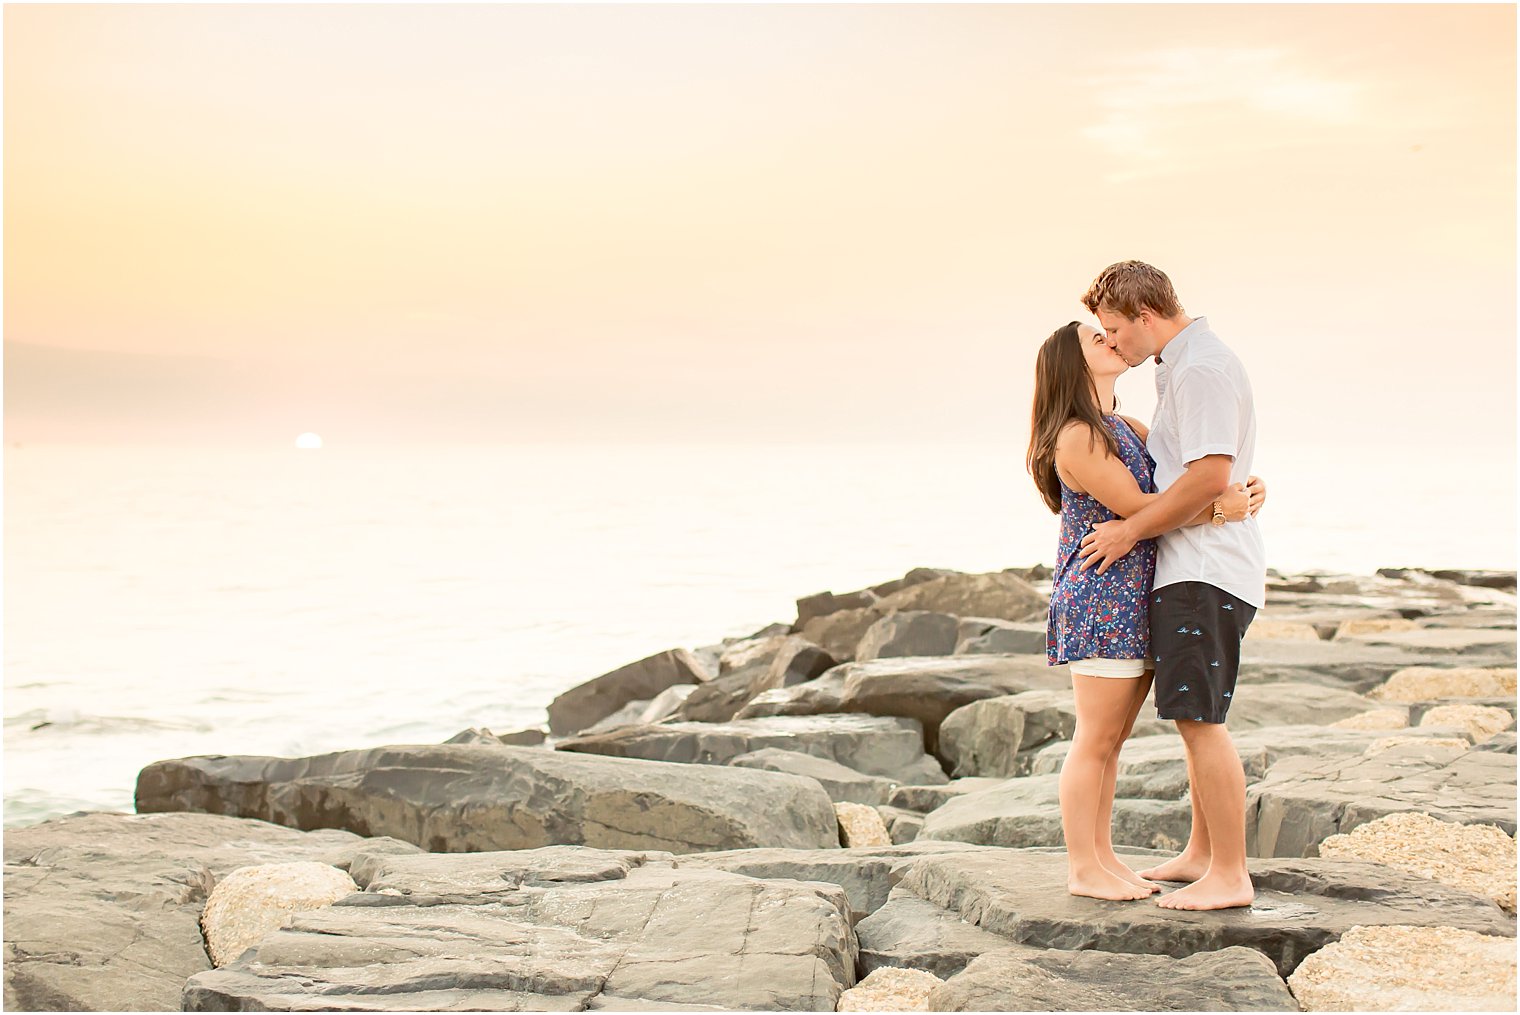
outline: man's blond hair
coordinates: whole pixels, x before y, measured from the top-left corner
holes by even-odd
[[[1170,280],[1164,272],[1144,262],[1129,260],[1113,264],[1103,270],[1082,297],[1082,302],[1091,313],[1096,314],[1100,309],[1133,320],[1145,309],[1164,318],[1173,318],[1182,313],[1182,307]]]

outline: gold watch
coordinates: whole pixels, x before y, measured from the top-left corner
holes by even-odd
[[[1227,520],[1220,503],[1217,499],[1212,505],[1213,511],[1211,520],[1213,524],[1217,526],[1225,524]]]

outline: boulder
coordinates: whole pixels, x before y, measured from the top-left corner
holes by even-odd
[[[1048,611],[1048,598],[1037,591],[1031,583],[1010,572],[970,574],[956,572],[920,582],[884,595],[874,608],[884,613],[921,610],[966,617],[995,618],[1014,622],[1044,620]]]
[[[959,795],[927,814],[916,841],[951,840],[1001,847],[1055,846],[1063,843],[1057,774],[1008,779],[992,788]],[[1113,807],[1112,842],[1119,844],[1178,850],[1186,843],[1191,826],[1191,812],[1187,799],[1168,800],[1116,798]]]
[[[136,802],[140,812],[199,811],[257,818],[296,828],[342,827],[362,835],[391,835],[436,852],[529,848],[558,843],[618,848],[657,848],[676,852],[764,845],[835,848],[838,840],[832,804],[815,780],[785,774],[713,765],[675,765],[522,747],[406,745],[365,749],[294,759],[245,756],[204,756],[156,762],[139,773]]]
[[[1400,617],[1384,617],[1382,618],[1369,618],[1349,619],[1342,622],[1337,626],[1333,636],[1338,640],[1361,635],[1383,634],[1391,632],[1417,630],[1421,625],[1416,621]]]
[[[878,805],[876,809],[885,821],[892,844],[900,844],[914,841],[921,830],[923,821],[923,814],[903,808],[887,805]]]
[[[954,654],[961,619],[950,614],[919,610],[906,610],[883,616],[872,624],[861,637],[854,654],[855,660],[864,661],[892,657],[927,656],[948,656]]]
[[[933,974],[914,969],[883,967],[869,974],[842,995],[836,1009],[840,1012],[857,1011],[875,1012],[896,1011],[928,1011],[928,994],[942,982]]]
[[[1070,740],[1074,733],[1076,720],[1075,698],[1070,688],[1055,690],[1036,690],[975,701],[952,712],[940,725],[939,753],[954,777],[973,776],[1005,778],[1028,774],[1038,750],[1054,740]],[[1140,716],[1131,733],[1131,738],[1175,734],[1173,723]]]
[[[847,848],[889,846],[893,844],[885,821],[873,806],[851,803],[836,803],[835,808],[839,823],[841,846]]]
[[[746,667],[734,670],[714,678],[695,688],[669,716],[677,721],[692,722],[727,722],[751,700],[751,685],[768,671],[768,662],[756,662]],[[603,731],[608,728],[599,724],[582,731],[580,735],[588,735]],[[660,721],[666,716],[648,720],[645,724]]]
[[[370,840],[339,830],[302,832],[258,821],[204,814],[135,814],[88,812],[4,830],[4,1005],[7,1010],[93,1011],[177,1011],[185,978],[211,967],[199,922],[202,908],[219,883],[239,868],[257,864],[307,860],[346,868],[367,852],[416,851],[416,847],[388,839]]]
[[[1166,955],[1124,954],[1105,951],[1070,951],[1013,946],[987,952],[973,959],[965,969],[932,990],[927,1001],[931,1011],[1014,1011],[1037,1012],[1092,1011],[1296,1011],[1298,1006],[1268,957],[1253,949],[1233,946],[1178,958]]]
[[[943,784],[897,786],[888,802],[892,805],[925,814],[941,806],[948,801],[964,794],[1003,785],[1006,780],[1002,778],[976,777],[955,778]]]
[[[1372,690],[1384,684],[1395,673],[1423,661],[1421,657],[1405,649],[1355,638],[1317,643],[1267,640],[1253,642],[1249,638],[1242,643],[1239,684],[1283,682],[1315,683],[1357,692],[1373,697]],[[1485,657],[1462,657],[1463,661],[1473,666],[1510,666],[1509,673],[1514,673],[1513,661],[1493,655]],[[1426,693],[1421,699],[1435,696]]]
[[[873,805],[885,803],[896,789],[896,783],[889,779],[858,772],[829,759],[806,753],[775,748],[765,748],[732,758],[728,763],[733,766],[783,772],[816,779],[835,804],[846,802]]]
[[[837,666],[817,678],[800,684],[764,691],[754,697],[734,714],[733,719],[747,719],[778,715],[812,715],[839,712],[845,677],[841,667]]]
[[[842,594],[836,594],[827,591],[797,599],[797,618],[793,626],[799,630],[814,619],[831,615],[844,610],[857,610],[870,608],[881,598],[869,588]]]
[[[937,754],[939,724],[954,710],[973,701],[1036,689],[1069,687],[1069,677],[1064,666],[1050,667],[1042,657],[992,656],[959,656],[951,657],[904,657],[847,663],[835,669],[845,677],[840,702],[841,710],[881,716],[900,716],[917,720],[923,727],[925,750]]]
[[[1515,765],[1513,757],[1499,752],[1466,751],[1456,755],[1442,748],[1408,744],[1370,754],[1286,757],[1274,763],[1263,779],[1247,788],[1247,810],[1255,813],[1256,838],[1253,851],[1260,856],[1314,856],[1323,840],[1392,813],[1419,811],[1441,820],[1469,824],[1496,824],[1512,836],[1515,831]]]
[[[1496,826],[1443,822],[1422,813],[1400,811],[1361,825],[1348,833],[1332,835],[1320,843],[1319,852],[1323,857],[1384,863],[1494,900],[1503,909],[1514,914],[1516,907],[1516,840]]]
[[[1041,655],[1047,651],[1048,635],[1047,624],[1042,621],[1012,622],[989,618],[967,617],[960,620],[954,654],[1000,654]]]
[[[1379,731],[1403,729],[1409,726],[1408,708],[1376,708],[1339,719],[1328,725],[1333,728],[1369,731]]]
[[[563,692],[552,700],[548,707],[550,733],[561,735],[581,730],[636,700],[650,700],[670,686],[677,684],[700,684],[710,676],[699,660],[686,649],[670,649],[623,666]]]
[[[607,733],[567,739],[556,744],[556,750],[704,766],[726,766],[734,757],[766,747],[776,747],[830,759],[857,771],[903,783],[923,783],[948,781],[940,765],[923,752],[921,726],[913,719],[855,714],[775,716],[720,723],[673,722],[647,726],[625,727]]]
[[[1315,859],[1249,861],[1257,898],[1251,907],[1205,912],[1167,909],[1153,904],[1103,901],[1069,895],[1065,881],[1067,858],[1060,851],[999,850],[924,855],[911,863],[894,890],[930,902],[1014,943],[1043,948],[1169,955],[1176,959],[1238,945],[1257,949],[1273,961],[1280,976],[1290,975],[1304,957],[1329,943],[1354,926],[1399,924],[1450,926],[1514,938],[1514,921],[1487,899],[1384,866],[1354,861]]]
[[[1510,938],[1450,927],[1414,926],[1370,926],[1350,928],[1341,938],[1308,957],[1287,980],[1304,1011],[1514,1011],[1516,1007],[1516,943]]]
[[[1312,625],[1299,622],[1263,620],[1252,622],[1244,636],[1247,641],[1285,640],[1311,642],[1318,642],[1322,640],[1317,629]]]
[[[711,686],[711,682],[702,685],[686,684],[671,685],[652,699],[631,702],[616,712],[594,723],[581,732],[591,732],[614,728],[621,725],[651,723],[658,722],[671,715],[676,714],[693,694],[703,692]]]
[[[844,892],[832,885],[752,879],[718,870],[686,869],[649,857],[646,862],[612,866],[564,883],[526,884],[473,897],[433,897],[421,889],[358,893],[328,908],[298,914],[234,963],[189,978],[181,1000],[186,1011],[355,1009],[405,1011],[478,1010],[831,1010],[855,978],[856,947]]]
[[[349,874],[328,864],[312,861],[295,861],[283,863],[254,865],[234,870],[212,890],[201,913],[200,922],[208,952],[214,965],[225,965],[279,926],[293,913],[308,911],[330,905],[359,889]]]
[[[749,693],[750,697],[768,690],[796,685],[815,679],[836,665],[836,660],[820,647],[799,636],[791,636],[782,643],[763,671],[757,674],[750,684]]]
[[[892,893],[884,904],[856,924],[860,969],[869,973],[880,969],[901,968],[926,972],[942,979],[955,976],[980,954],[1011,946],[1008,940],[984,930],[954,913],[911,895]]]
[[[1506,709],[1488,706],[1462,704],[1438,705],[1420,715],[1419,723],[1420,727],[1433,726],[1453,726],[1466,730],[1476,742],[1482,742],[1514,725],[1514,715]]]
[[[1414,703],[1440,698],[1514,697],[1516,690],[1516,668],[1475,667],[1445,668],[1425,666],[1402,667],[1391,674],[1383,685],[1368,692],[1368,697],[1380,701]]]
[[[833,658],[842,662],[854,659],[856,647],[865,633],[884,613],[877,605],[866,607],[839,610],[823,616],[814,617],[801,624],[797,633],[812,643],[818,645]]]
[[[1450,654],[1500,656],[1512,661],[1515,657],[1516,637],[1514,630],[1476,628],[1427,628],[1356,635],[1343,639],[1393,647],[1415,654],[1446,655]]]

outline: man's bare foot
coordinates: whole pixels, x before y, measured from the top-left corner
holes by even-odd
[[[1078,875],[1070,872],[1068,879],[1068,892],[1073,895],[1117,901],[1130,901],[1149,897],[1151,893],[1150,889],[1138,887],[1100,867],[1095,871]]]
[[[1196,882],[1207,873],[1210,863],[1210,856],[1195,857],[1185,853],[1159,865],[1138,872],[1139,877],[1153,881],[1182,882]]]
[[[1254,900],[1254,888],[1248,876],[1238,874],[1229,876],[1210,873],[1186,887],[1163,895],[1157,901],[1157,905],[1164,908],[1184,910],[1211,910],[1250,906]]]
[[[1115,876],[1136,887],[1145,889],[1149,894],[1160,890],[1160,886],[1146,880],[1123,863],[1117,859],[1112,862],[1102,861],[1103,868]]]

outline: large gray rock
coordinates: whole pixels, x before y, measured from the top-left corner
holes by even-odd
[[[1043,775],[1009,779],[994,787],[959,795],[928,813],[915,841],[952,840],[1001,847],[1055,846],[1064,842],[1059,807],[1059,775]],[[1112,839],[1113,843],[1176,850],[1186,843],[1191,826],[1190,806],[1186,799],[1167,800],[1116,798],[1113,806]]]
[[[892,780],[859,772],[831,760],[804,753],[776,748],[764,748],[732,758],[728,764],[735,766],[788,773],[816,779],[834,803],[847,802],[875,805],[886,803],[898,785]]]
[[[856,646],[855,660],[866,661],[881,658],[917,656],[946,656],[954,654],[961,619],[950,614],[919,610],[908,610],[889,614],[879,619],[868,628]]]
[[[821,616],[816,616],[799,625],[798,633],[810,642],[818,645],[833,658],[841,662],[855,659],[856,647],[865,633],[884,613],[875,605],[864,607],[838,610]]]
[[[845,676],[842,667],[837,666],[817,678],[798,684],[764,691],[754,697],[733,715],[734,719],[745,719],[784,715],[813,715],[840,712]]]
[[[750,697],[768,690],[801,684],[819,677],[836,665],[836,659],[820,647],[799,636],[794,635],[784,640],[763,672],[757,674],[750,684]]]
[[[1012,777],[1028,774],[1038,750],[1054,740],[1071,740],[1076,726],[1076,707],[1071,689],[1030,691],[980,700],[954,710],[940,725],[939,753],[954,776]],[[1140,716],[1131,733],[1131,738],[1175,733],[1174,724]]]
[[[132,814],[89,812],[5,830],[4,841],[4,1002],[6,1010],[117,1011],[178,1010],[184,979],[211,967],[198,921],[209,894],[222,879],[240,867],[266,863],[316,861],[346,868],[367,852],[416,851],[416,847],[390,839],[369,840],[338,830],[302,832],[258,821],[203,814]]]
[[[1013,654],[1038,655],[1046,652],[1048,636],[1047,625],[1042,621],[1011,622],[988,618],[966,617],[961,619],[954,654]]]
[[[389,891],[358,893],[329,908],[300,914],[229,966],[192,976],[184,985],[183,1008],[191,1011],[351,1009],[389,1011],[488,1010],[833,1010],[840,994],[855,982],[856,947],[844,892],[832,885],[752,879],[718,870],[683,869],[649,856],[643,861],[580,870],[572,882],[519,882],[511,888],[472,896],[432,896],[433,873],[408,892],[405,875],[384,874]]]
[[[1393,644],[1357,639],[1317,642],[1266,639],[1258,640],[1247,639],[1241,646],[1240,685],[1280,682],[1314,683],[1364,694],[1381,685],[1396,671],[1415,665],[1442,665],[1446,660]],[[1513,653],[1488,652],[1451,658],[1451,662],[1465,667],[1514,666]]]
[[[695,688],[671,714],[676,721],[725,722],[732,718],[752,697],[751,684],[768,671],[768,663],[762,661],[720,675]],[[599,725],[587,728],[579,735],[587,735],[603,731]]]
[[[909,895],[902,895],[890,899],[855,925],[859,949],[859,967],[863,974],[889,967],[923,970],[943,979],[955,976],[980,954],[1010,947],[1009,940],[988,932],[941,907]],[[1021,1006],[984,1008],[980,1010],[1016,1010]]]
[[[883,613],[919,610],[969,617],[990,618],[1018,622],[1044,619],[1048,611],[1048,598],[1038,592],[1031,583],[1011,572],[992,572],[977,574],[953,573],[914,584],[883,596],[874,608]]]
[[[634,701],[624,706],[616,712],[594,723],[581,732],[592,732],[627,725],[658,722],[671,715],[676,714],[690,697],[711,687],[713,682],[701,685],[687,684],[671,685],[652,699]]]
[[[923,752],[921,727],[913,719],[852,714],[778,716],[713,723],[678,722],[623,728],[604,734],[570,738],[556,744],[557,750],[680,763],[696,766],[728,765],[734,757],[770,746],[830,759],[857,771],[903,783],[925,783],[949,781],[939,764]]]
[[[682,852],[764,845],[837,848],[837,823],[831,802],[816,781],[792,775],[710,765],[675,765],[519,747],[417,745],[384,747],[299,758],[204,756],[157,762],[139,773],[136,804],[140,812],[201,811],[256,818],[297,828],[342,827],[362,835],[391,835],[437,852],[514,849],[561,844]]]
[[[1001,786],[1006,780],[1000,778],[980,777],[955,778],[948,783],[936,785],[904,785],[896,788],[887,803],[892,805],[925,814],[941,806],[950,800],[965,794]]]
[[[882,716],[902,716],[917,720],[923,726],[926,751],[937,754],[939,725],[950,713],[971,702],[1030,690],[1070,687],[1065,666],[1050,667],[1043,657],[993,656],[974,656],[889,658],[843,664],[833,672],[842,672],[845,680],[839,707],[844,710]]]
[[[1468,751],[1454,757],[1449,750],[1410,743],[1371,754],[1287,758],[1274,764],[1261,781],[1247,789],[1247,809],[1255,814],[1255,852],[1263,856],[1315,856],[1320,843],[1331,834],[1343,833],[1390,813],[1420,811],[1442,821],[1498,825],[1513,837],[1516,829],[1516,768],[1513,756],[1496,751]]]
[[[1430,627],[1416,630],[1392,631],[1346,637],[1338,640],[1392,647],[1410,652],[1443,656],[1454,654],[1467,655],[1500,656],[1511,660],[1515,659],[1516,643],[1515,632],[1511,630],[1479,628],[1438,628]]]
[[[1258,950],[1232,946],[1175,959],[1168,955],[1121,954],[1104,951],[1068,951],[1011,946],[977,956],[964,970],[930,991],[928,1002],[930,1011],[1299,1011],[1298,1004],[1270,960]]]
[[[1256,902],[1249,908],[1205,912],[1165,909],[1151,901],[1111,902],[1073,896],[1066,891],[1066,857],[1060,852],[1002,850],[924,855],[909,865],[892,895],[909,894],[935,904],[1013,942],[1036,947],[1168,955],[1178,958],[1237,945],[1258,949],[1275,963],[1279,975],[1288,976],[1302,959],[1355,925],[1450,926],[1514,938],[1515,923],[1492,901],[1379,864],[1324,859],[1254,860],[1248,865],[1256,888]]]
[[[651,699],[670,686],[681,683],[696,684],[704,682],[710,675],[699,660],[686,649],[671,649],[625,665],[561,693],[548,705],[548,718],[551,734],[561,735],[584,729],[634,701]]]
[[[845,848],[837,850],[751,849],[688,854],[673,859],[680,869],[719,869],[756,878],[825,882],[840,886],[847,894],[853,919],[858,920],[874,912],[885,903],[893,887],[913,861],[924,855],[982,850],[986,847],[958,842],[914,842],[902,844]]]
[[[1237,687],[1228,714],[1228,727],[1233,731],[1273,726],[1319,725],[1325,727],[1338,720],[1379,708],[1381,704],[1353,691],[1309,682],[1285,681]]]

